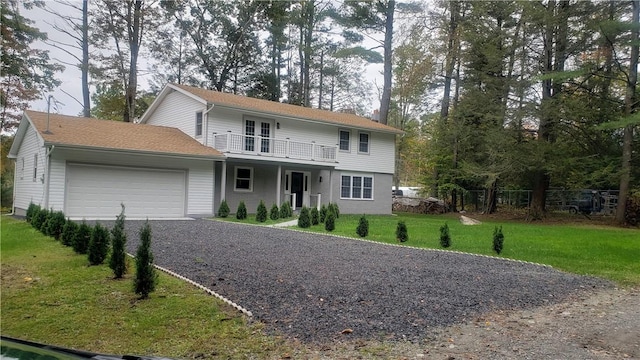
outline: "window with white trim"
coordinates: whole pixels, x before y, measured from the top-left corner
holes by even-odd
[[[339,133],[339,149],[342,151],[350,151],[350,132],[347,130],[340,130]]]
[[[342,175],[341,180],[341,199],[360,199],[373,200],[373,176],[347,175]]]
[[[369,153],[369,133],[361,132],[359,134],[359,139],[358,152],[361,153]]]
[[[244,192],[251,192],[253,188],[253,167],[235,167],[235,171],[234,190]]]
[[[37,176],[38,158],[38,153],[34,154],[34,159],[33,172],[33,176],[32,180],[35,182],[37,180]]]
[[[196,113],[195,134],[197,136],[202,136],[203,130],[203,112],[201,111],[197,112]]]

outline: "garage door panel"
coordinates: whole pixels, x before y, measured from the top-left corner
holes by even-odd
[[[92,165],[69,164],[67,167],[66,202],[65,212],[70,216],[83,217],[114,218],[121,210],[120,204],[124,203],[126,208],[125,212],[128,217],[183,217],[185,213],[185,172],[168,170],[127,168]]]

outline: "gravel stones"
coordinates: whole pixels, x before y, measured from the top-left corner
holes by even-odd
[[[500,309],[523,309],[559,302],[578,291],[612,286],[608,281],[565,273],[547,267],[501,259],[448,252],[415,249],[282,229],[206,220],[179,221],[152,221],[152,247],[156,264],[180,274],[209,288],[252,312],[255,319],[264,322],[268,329],[307,342],[323,342],[344,339],[397,339],[417,341],[425,337],[430,328],[468,321],[481,314]],[[143,221],[127,221],[128,251],[134,253],[139,241],[138,233]]]

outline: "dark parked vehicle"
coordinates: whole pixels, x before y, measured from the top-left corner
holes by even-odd
[[[576,199],[570,201],[566,207],[566,208],[570,213],[575,214],[579,213],[588,215],[589,214],[597,214],[610,215],[614,213],[617,205],[617,196],[611,195],[607,192],[601,192],[593,190],[583,190]]]

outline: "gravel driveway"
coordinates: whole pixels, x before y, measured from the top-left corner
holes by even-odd
[[[303,341],[325,342],[340,339],[404,339],[416,341],[427,336],[429,329],[470,320],[478,315],[498,309],[520,309],[559,302],[578,291],[612,286],[604,280],[578,276],[535,265],[477,256],[437,251],[419,250],[275,228],[261,227],[207,220],[189,221],[151,221],[153,234],[152,247],[157,264],[187,277],[215,291],[251,311],[256,319],[265,323],[269,329]],[[138,232],[143,222],[127,220],[128,250],[133,254],[139,242]]]

